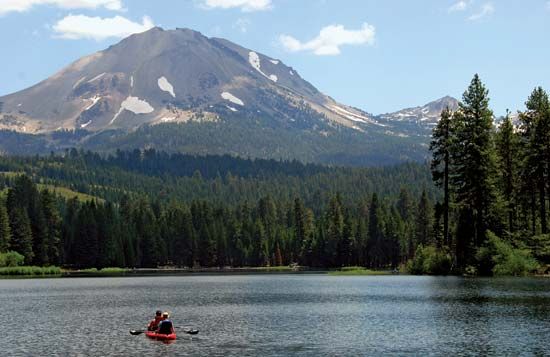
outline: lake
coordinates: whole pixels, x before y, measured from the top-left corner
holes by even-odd
[[[79,356],[186,356],[278,356],[440,355],[550,355],[550,279],[521,278],[513,279],[468,279],[456,277],[376,276],[331,276],[320,274],[252,274],[248,275],[204,275],[141,277],[30,279],[0,280],[0,322],[4,330],[0,337],[2,356]],[[143,335],[131,336],[128,330],[143,328],[158,308],[170,311],[176,325],[196,328],[201,331],[196,337],[179,332],[177,342],[170,344],[150,340]]]

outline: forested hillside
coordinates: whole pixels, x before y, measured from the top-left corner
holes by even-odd
[[[488,91],[476,74],[456,110],[446,109],[434,130],[430,148],[433,155],[431,165],[414,163],[374,168],[331,167],[288,161],[242,159],[230,156],[197,156],[148,150],[119,151],[109,156],[74,149],[44,157],[0,157],[0,252],[15,251],[23,255],[26,264],[83,267],[153,267],[170,264],[187,267],[276,266],[292,264],[328,268],[356,265],[386,269],[404,265],[412,273],[442,274],[451,273],[524,275],[550,263],[549,202],[550,192],[550,102],[545,91],[539,87],[532,92],[515,125],[509,115],[497,128],[489,104]]]
[[[395,266],[409,257],[416,242],[424,242],[431,231],[431,202],[436,196],[427,165],[413,164],[371,169],[338,168],[270,160],[247,160],[224,156],[200,157],[151,151],[118,152],[114,156],[102,157],[95,153],[70,150],[64,156],[36,157],[0,157],[0,185],[3,189],[0,219],[2,223],[0,251],[15,250],[24,255],[26,263],[40,265],[57,264],[81,267],[123,266],[128,267],[151,267],[171,263],[181,266],[251,266],[299,264],[311,266],[334,267],[345,265]],[[72,192],[86,193],[91,196],[73,197]]]

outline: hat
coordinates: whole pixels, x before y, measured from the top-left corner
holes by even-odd
[[[165,312],[161,315],[164,317],[168,318],[169,317],[169,313],[168,312]]]

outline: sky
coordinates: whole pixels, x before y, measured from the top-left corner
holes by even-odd
[[[226,38],[245,47],[281,60],[298,71],[300,75],[326,94],[345,104],[355,106],[376,115],[421,105],[446,95],[460,98],[474,74],[478,73],[489,90],[490,104],[496,115],[503,115],[506,109],[522,111],[526,99],[536,85],[550,91],[550,0],[492,0],[253,0],[0,0],[0,95],[8,94],[28,87],[48,77],[80,57],[106,48],[132,33],[144,31],[155,25],[165,29],[188,28],[202,32],[205,36]]]

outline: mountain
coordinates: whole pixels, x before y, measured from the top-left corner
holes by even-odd
[[[379,115],[377,118],[380,123],[385,123],[397,128],[405,135],[422,135],[423,132],[426,135],[430,135],[433,128],[437,123],[443,110],[448,107],[452,110],[456,110],[458,107],[458,100],[450,96],[446,96],[421,106],[403,109],[396,112]]]
[[[379,116],[339,103],[321,92],[301,77],[297,71],[278,60],[219,38],[210,38],[190,29],[163,30],[157,27],[143,33],[135,34],[104,50],[81,58],[47,79],[29,88],[0,98],[0,153],[39,153],[59,150],[74,146],[102,151],[153,147],[169,151],[178,151],[202,154],[224,154],[268,158],[294,158],[306,161],[354,165],[391,163],[406,160],[422,160],[426,155],[424,139],[427,127],[423,122],[425,115],[433,123],[444,104],[454,102],[452,98],[446,97],[425,106]]]

